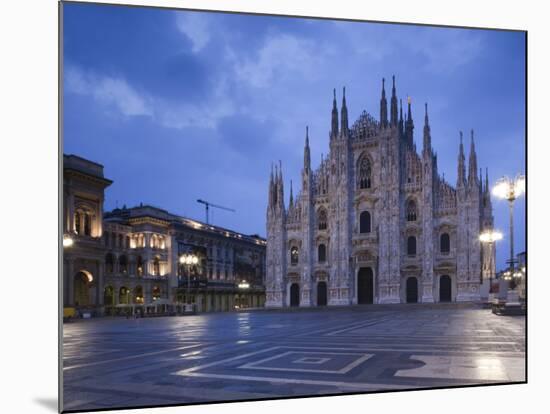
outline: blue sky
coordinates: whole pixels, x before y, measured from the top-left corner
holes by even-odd
[[[470,129],[474,128],[479,167],[488,167],[491,184],[501,176],[525,172],[525,84],[525,39],[523,33],[241,15],[64,3],[64,150],[104,164],[106,176],[115,181],[106,191],[105,209],[148,203],[188,217],[204,220],[204,207],[196,202],[197,197],[236,209],[236,213],[213,210],[212,222],[244,233],[265,235],[265,214],[271,161],[282,160],[287,197],[291,178],[297,187],[302,166],[305,128],[309,124],[312,164],[318,165],[322,153],[327,154],[333,88],[337,88],[339,102],[345,85],[351,124],[364,109],[378,118],[381,80],[396,75],[397,93],[404,100],[411,95],[417,147],[421,149],[424,101],[429,104],[433,148],[437,151],[439,170],[451,184],[456,182],[459,129],[468,137]],[[509,251],[507,204],[493,199],[496,226],[506,234],[497,249],[498,268],[503,267]],[[515,251],[525,250],[525,198],[516,201]]]

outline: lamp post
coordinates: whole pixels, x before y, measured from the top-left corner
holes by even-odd
[[[192,254],[184,254],[180,256],[179,260],[180,264],[184,265],[186,269],[187,281],[187,295],[188,297],[186,303],[189,299],[190,285],[190,266],[198,264],[199,260],[199,259],[196,255]]]
[[[514,266],[516,261],[514,257],[513,218],[513,213],[514,201],[525,192],[525,177],[519,173],[514,179],[507,177],[503,177],[497,181],[492,191],[493,195],[499,198],[507,200],[509,205],[510,240],[510,258],[509,260],[510,266],[508,275],[505,274],[505,280],[514,280],[520,278],[521,276],[516,276],[516,274]],[[515,282],[514,286],[511,290],[515,290]]]
[[[491,229],[482,232],[479,237],[480,242],[489,245],[490,249],[490,252],[492,252],[492,246],[494,246],[497,241],[502,240],[503,236],[501,232]],[[490,282],[488,294],[490,295],[492,292],[492,286],[493,272],[491,269],[490,276]]]

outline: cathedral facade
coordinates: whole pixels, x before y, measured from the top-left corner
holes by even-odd
[[[308,128],[306,132],[300,191],[294,196],[291,182],[289,202],[285,204],[282,168],[280,162],[271,173],[268,195],[267,219],[266,286],[266,307],[342,305],[379,303],[479,301],[482,281],[495,273],[495,246],[480,245],[479,233],[494,226],[487,172],[483,184],[482,173],[478,171],[473,129],[470,140],[469,158],[466,164],[462,133],[458,147],[457,181],[454,187],[438,173],[437,156],[432,147],[427,104],[425,110],[422,150],[418,154],[413,134],[414,126],[409,98],[405,119],[400,99],[399,109],[394,76],[389,111],[383,79],[378,120],[364,111],[350,129],[344,88],[340,116],[334,91],[328,154],[315,170],[311,165]]]

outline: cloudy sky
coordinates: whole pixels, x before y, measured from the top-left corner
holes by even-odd
[[[105,165],[105,176],[115,181],[106,191],[105,209],[148,203],[191,218],[204,220],[204,206],[196,203],[197,197],[236,209],[236,213],[213,210],[212,222],[244,233],[265,235],[265,213],[271,161],[282,160],[287,197],[290,179],[299,184],[306,124],[309,128],[314,166],[327,151],[333,88],[337,88],[339,102],[345,85],[351,124],[364,109],[378,117],[381,79],[396,76],[398,97],[411,96],[416,140],[420,150],[424,102],[429,104],[433,145],[438,154],[439,170],[451,184],[456,182],[459,129],[468,137],[470,129],[474,128],[479,167],[488,167],[491,184],[499,177],[525,171],[525,62],[525,39],[522,33],[242,15],[64,3],[64,152],[76,154]],[[509,251],[507,205],[494,199],[496,226],[505,232],[505,240],[498,245],[498,268],[503,267]],[[516,252],[525,247],[525,201],[516,202]]]

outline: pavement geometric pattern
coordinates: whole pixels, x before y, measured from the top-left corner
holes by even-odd
[[[64,323],[63,366],[63,411],[180,404],[333,394],[518,382],[525,382],[525,316],[498,316],[472,305],[410,305],[405,304],[287,310],[266,310],[138,319],[107,318]]]

